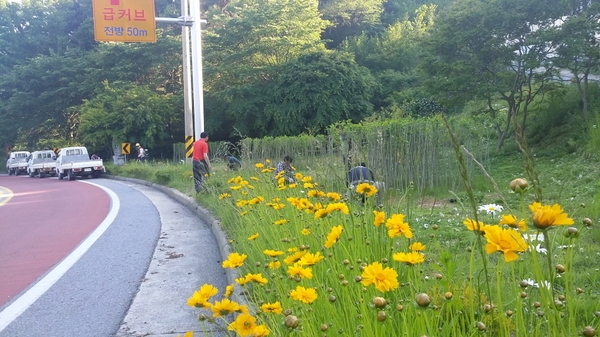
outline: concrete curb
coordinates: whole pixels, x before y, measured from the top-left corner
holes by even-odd
[[[229,240],[220,225],[220,221],[215,218],[209,211],[198,204],[195,199],[188,196],[177,190],[158,184],[140,179],[108,175],[103,175],[103,177],[116,180],[126,181],[154,188],[164,193],[187,208],[199,217],[203,221],[210,226],[211,231],[216,239],[220,255],[223,261],[227,259],[231,251],[229,244]],[[237,269],[224,268],[228,284],[235,284],[235,280],[238,276]],[[237,296],[235,293],[231,295],[239,302],[246,302],[241,296]]]

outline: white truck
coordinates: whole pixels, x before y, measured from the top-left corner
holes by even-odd
[[[41,179],[48,175],[56,175],[56,161],[56,154],[51,150],[45,150],[43,151],[36,151],[32,152],[28,159],[27,166],[27,174],[31,177],[39,176]]]
[[[66,177],[70,180],[74,180],[77,176],[86,177],[99,178],[105,170],[102,159],[95,160],[91,160],[87,150],[85,147],[69,147],[61,149],[56,160],[56,166],[55,170],[59,179]]]
[[[30,151],[15,151],[10,153],[7,159],[6,164],[6,168],[9,175],[18,175],[22,173],[27,173],[27,159],[30,155]]]

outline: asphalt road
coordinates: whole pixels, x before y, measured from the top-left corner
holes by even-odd
[[[225,275],[220,265],[221,256],[211,229],[190,211],[163,193],[146,186],[104,179],[90,179],[74,181],[63,181],[53,178],[37,179],[0,175],[0,266],[13,266],[0,269],[0,281],[18,279],[13,274],[25,265],[42,265],[37,260],[44,260],[49,251],[60,251],[63,256],[17,294],[12,291],[7,302],[0,306],[0,337],[39,336],[174,336],[192,330],[201,336],[203,330],[217,336],[222,335],[212,327],[201,327],[197,320],[198,309],[187,307],[186,300],[201,284],[210,283],[223,290],[226,286]],[[38,214],[50,214],[53,225],[39,225],[42,219],[22,221]],[[73,238],[78,230],[80,242],[73,244],[74,239],[62,240],[66,237]],[[34,263],[15,263],[15,257]],[[46,246],[40,253],[32,253],[38,246]],[[12,198],[7,197],[7,190],[12,191]],[[12,250],[3,250],[5,245]],[[31,189],[30,182],[36,185]],[[77,217],[72,214],[85,214]]]

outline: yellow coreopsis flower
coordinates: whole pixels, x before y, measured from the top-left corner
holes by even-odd
[[[223,193],[219,195],[219,200],[225,199],[226,198],[230,198],[231,196],[231,194],[227,193]]]
[[[296,276],[302,279],[306,278],[310,279],[313,277],[312,270],[311,268],[304,268],[301,264],[297,263],[292,266],[288,268],[287,272],[290,276],[294,277]]]
[[[491,226],[487,225],[480,221],[478,222],[469,218],[462,222],[464,223],[467,228],[468,229],[472,231],[479,231],[480,234],[484,235],[486,230]]]
[[[326,210],[329,212],[335,211],[339,211],[343,213],[344,214],[349,214],[349,210],[348,206],[344,203],[343,202],[340,202],[336,203],[332,203],[327,205]]]
[[[292,264],[299,261],[302,257],[308,253],[307,251],[297,251],[292,254],[288,256],[284,259],[284,263],[288,265]]]
[[[265,303],[260,307],[262,311],[266,313],[270,313],[281,314],[283,310],[281,305],[279,301],[272,303]]]
[[[258,169],[260,169],[264,168],[264,164],[262,163],[255,163],[255,167]]]
[[[392,238],[403,235],[407,238],[412,238],[413,234],[409,224],[404,222],[404,214],[395,214],[386,221],[386,226],[388,229],[388,234],[390,238]]]
[[[292,183],[287,186],[291,189],[298,187],[297,186],[297,184],[296,183]]]
[[[300,265],[307,266],[311,266],[324,259],[324,256],[319,253],[321,252],[317,252],[313,254],[311,253],[307,253],[302,256],[299,260],[298,262]]]
[[[310,183],[308,182],[312,181],[312,177],[310,176],[305,176],[301,178],[298,179],[301,179],[303,183]]]
[[[314,215],[314,219],[319,219],[323,218],[328,215],[329,211],[326,209],[320,209],[316,211],[315,211]]]
[[[333,227],[328,235],[325,243],[325,247],[328,248],[332,247],[338,240],[341,235],[343,230],[343,226],[342,225],[338,225]]]
[[[341,194],[340,194],[336,192],[330,192],[326,194],[327,198],[331,199],[329,200],[336,201],[341,200]]]
[[[377,211],[375,210],[373,211],[374,217],[374,224],[377,228],[378,227],[385,222],[385,212],[381,211]]]
[[[522,231],[526,231],[527,227],[524,219],[518,220],[515,215],[510,214],[512,215],[503,215],[499,224],[502,225],[507,225],[513,228],[518,228]]]
[[[252,241],[258,238],[259,237],[259,233],[256,233],[247,238],[250,241]]]
[[[396,271],[388,267],[384,268],[381,263],[377,262],[373,262],[372,264],[366,266],[363,271],[361,275],[362,279],[361,283],[365,286],[370,286],[368,285],[374,284],[376,289],[383,292],[394,290],[399,287],[399,283],[397,279],[398,275]]]
[[[216,301],[211,308],[211,310],[213,313],[213,317],[220,317],[225,316],[240,310],[240,305],[237,303],[226,298],[221,301]]]
[[[266,169],[262,169],[261,172],[264,173],[269,173],[273,171],[269,168],[264,168]]]
[[[300,301],[304,303],[310,304],[316,300],[318,296],[316,290],[313,288],[305,288],[301,286],[297,286],[295,290],[290,291],[290,296],[295,300]]]
[[[208,301],[210,298],[218,293],[218,289],[210,284],[204,284],[196,291],[194,293],[188,300],[188,305],[196,307],[201,307],[208,308],[212,305]]]
[[[231,269],[242,266],[245,259],[246,259],[247,255],[245,254],[240,254],[236,252],[237,253],[233,253],[229,254],[228,259],[224,261],[223,260],[222,267],[225,268],[231,268]]]
[[[276,257],[284,254],[284,252],[283,251],[275,250],[264,250],[263,253],[271,257]]]
[[[259,181],[259,178],[254,176],[253,176],[251,177],[250,178],[250,179],[255,181]]]
[[[276,225],[281,225],[286,223],[289,221],[286,219],[279,219],[281,220],[277,220],[272,223]]]
[[[308,229],[304,228],[301,232],[302,235],[307,235],[311,234],[311,231]]]
[[[270,330],[265,326],[267,325],[258,325],[254,330],[251,336],[254,337],[264,337],[269,335],[270,334]]]
[[[268,266],[269,269],[276,269],[280,268],[281,264],[281,262],[279,261],[271,261],[273,262],[269,262],[267,266]]]
[[[234,285],[232,284],[231,284],[227,286],[225,292],[224,297],[227,298],[233,293],[234,289]]]
[[[242,186],[238,185],[233,185],[235,186],[230,186],[230,189],[233,190],[238,190],[242,188]]]
[[[359,194],[363,194],[367,196],[368,197],[370,197],[377,193],[377,191],[378,191],[376,187],[368,183],[361,183],[356,186],[355,191]]]
[[[243,200],[239,200],[236,202],[236,206],[239,207],[243,207],[247,205],[248,205],[249,202],[246,200],[241,199]]]
[[[518,259],[518,255],[517,252],[523,252],[527,250],[527,245],[520,233],[518,231],[511,229],[505,229],[498,226],[488,226],[485,233],[485,237],[487,241],[486,248],[486,253],[489,254],[499,251],[503,253],[506,262],[510,262]]]
[[[405,263],[409,265],[413,265],[424,262],[425,258],[424,254],[414,251],[407,253],[402,253],[402,252],[394,254],[393,257],[394,260],[400,262]]]
[[[233,323],[228,324],[228,330],[234,331],[238,334],[243,337],[247,337],[252,336],[256,327],[256,318],[247,313],[243,313],[238,316]]]
[[[425,249],[426,247],[426,245],[424,245],[420,242],[413,242],[409,247],[410,250],[415,251],[421,251]]]
[[[310,189],[314,188],[314,184],[312,183],[304,183],[303,186],[305,189]]]
[[[529,207],[532,213],[533,223],[534,226],[539,229],[544,230],[552,226],[559,226],[570,225],[574,224],[574,220],[568,217],[568,214],[564,213],[563,209],[559,204],[555,204],[552,206],[546,205],[542,205],[538,202],[534,202],[533,204],[529,205]]]
[[[262,285],[268,283],[268,280],[259,273],[255,274],[247,274],[246,277],[247,278],[251,281],[253,281]]]

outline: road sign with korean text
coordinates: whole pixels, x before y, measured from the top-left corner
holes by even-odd
[[[135,42],[156,42],[155,8],[154,0],[93,0],[93,10],[94,32],[95,40],[100,41]]]

